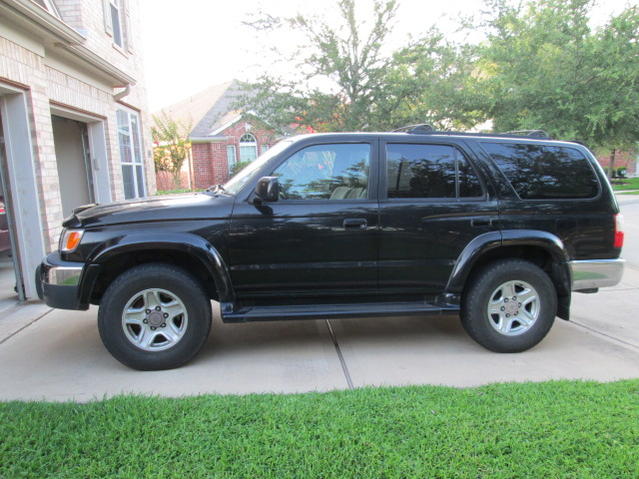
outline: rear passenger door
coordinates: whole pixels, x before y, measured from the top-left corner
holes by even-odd
[[[379,266],[380,286],[388,293],[401,294],[436,294],[443,291],[456,260],[465,246],[476,236],[497,228],[496,222],[498,213],[497,202],[465,148],[457,144],[433,141],[425,142],[423,138],[408,138],[404,141],[382,141],[380,147],[382,158],[380,176],[380,249]]]

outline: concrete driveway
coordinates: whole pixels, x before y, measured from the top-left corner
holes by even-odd
[[[557,320],[547,339],[530,351],[518,354],[495,354],[477,345],[463,331],[457,317],[364,319],[336,321],[313,321],[223,324],[216,318],[208,344],[195,361],[178,370],[154,372],[134,372],[114,360],[101,345],[96,326],[96,308],[85,312],[53,311],[40,304],[22,306],[0,317],[0,399],[47,400],[87,400],[125,393],[152,394],[175,396],[212,393],[288,392],[320,391],[372,385],[440,384],[454,386],[471,386],[502,381],[535,381],[566,378],[591,379],[603,381],[639,377],[639,319],[639,197],[620,197],[626,220],[628,267],[622,284],[593,295],[574,294],[573,321]]]

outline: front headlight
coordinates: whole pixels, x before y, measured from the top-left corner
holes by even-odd
[[[64,229],[60,238],[59,251],[67,253],[72,252],[76,250],[80,243],[85,230],[75,229]]]

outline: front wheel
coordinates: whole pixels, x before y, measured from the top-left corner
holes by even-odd
[[[205,343],[210,329],[211,319],[211,309],[210,300],[197,280],[180,268],[164,264],[148,264],[135,267],[122,274],[109,286],[101,301],[98,317],[98,327],[103,344],[117,360],[130,367],[142,370],[152,370],[169,369],[181,366],[193,358]]]
[[[464,328],[473,339],[488,349],[498,352],[521,352],[534,346],[542,340],[553,325],[557,309],[557,297],[555,288],[549,276],[540,268],[534,264],[523,260],[511,259],[498,261],[485,267],[470,279],[462,301],[461,317]]]

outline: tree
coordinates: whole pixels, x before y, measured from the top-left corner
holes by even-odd
[[[191,144],[187,137],[192,128],[170,118],[165,112],[158,116],[153,116],[154,124],[151,129],[154,146],[153,149],[153,155],[156,171],[166,171],[172,174],[175,187],[180,189],[181,185],[181,169],[185,160],[188,156]]]
[[[249,24],[259,31],[265,33],[281,28],[287,28],[299,33],[305,38],[304,47],[299,49],[289,61],[297,66],[298,77],[283,79],[266,74],[257,82],[245,86],[252,93],[244,98],[245,105],[267,122],[282,129],[291,124],[306,126],[316,131],[364,130],[371,127],[371,118],[375,117],[375,109],[385,99],[387,74],[392,58],[382,52],[383,44],[391,30],[392,20],[398,8],[395,0],[374,0],[373,5],[373,23],[365,33],[355,11],[355,0],[337,0],[337,6],[343,22],[333,27],[327,20],[309,18],[299,15],[292,17],[280,18],[261,13],[258,19]]]
[[[588,23],[593,2],[589,0],[543,0],[516,5],[507,0],[490,0],[487,5],[494,14],[477,27],[485,28],[488,33],[487,39],[478,49],[475,73],[472,77],[472,104],[467,110],[481,110],[486,118],[493,119],[496,130],[542,129],[559,138],[580,140],[595,148],[608,148],[614,156],[615,149],[632,147],[639,139],[639,17],[637,7],[629,8],[594,33]]]

